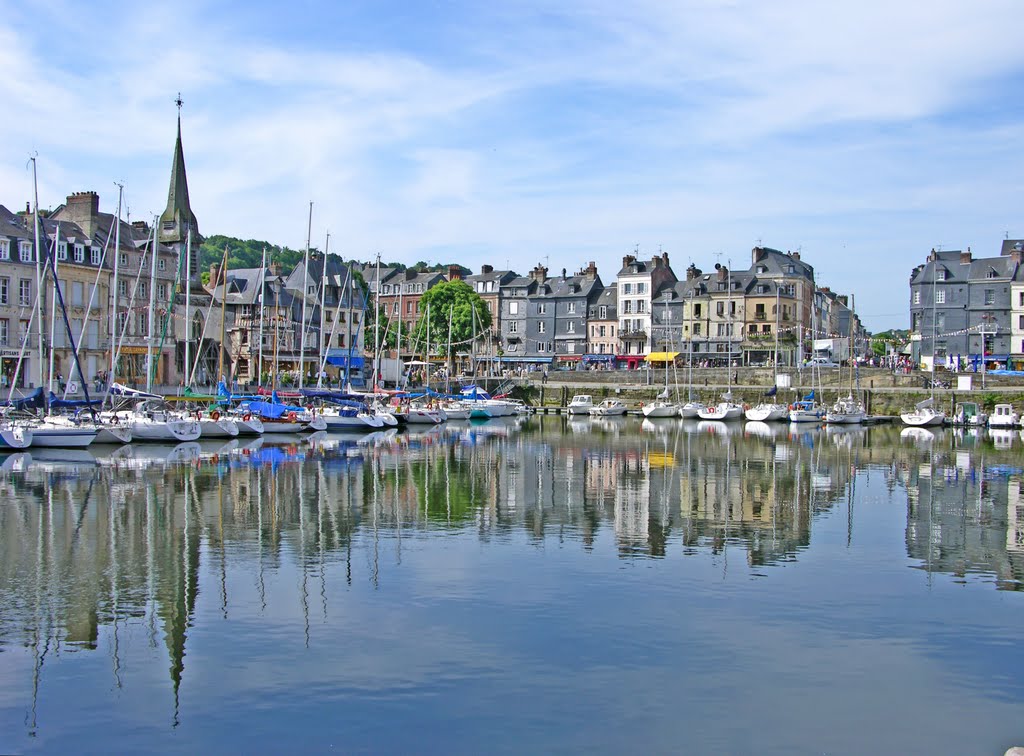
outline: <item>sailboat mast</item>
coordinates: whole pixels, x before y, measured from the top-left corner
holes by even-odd
[[[44,372],[43,359],[43,329],[42,316],[43,274],[41,262],[41,227],[39,214],[37,174],[36,157],[31,158],[33,171],[34,211],[34,236],[36,279],[36,289],[35,308],[38,326],[37,334],[38,356],[37,381],[39,386],[43,385]],[[27,342],[30,335],[26,332],[25,337]]]
[[[780,295],[781,289],[776,281],[776,303],[775,312],[776,316],[775,321],[775,353],[773,359],[773,385],[777,385],[778,369],[779,341],[780,304]]]
[[[695,285],[691,288],[690,295],[690,299],[689,318],[690,322],[689,331],[689,347],[688,376],[688,390],[687,401],[690,402],[693,398],[693,388],[692,375],[693,377],[694,341],[693,325],[694,319],[694,307]]]
[[[191,289],[191,248],[192,240],[191,225],[190,223],[187,234],[185,255],[186,253],[185,300],[184,333],[184,365],[187,372],[190,366],[191,328],[190,297]]]
[[[375,394],[379,379],[380,359],[380,332],[379,328],[381,315],[380,296],[380,255],[378,252],[376,263],[375,288],[374,306],[375,310],[374,325],[374,345],[373,390]],[[400,336],[399,338],[399,349],[400,347]]]
[[[329,247],[330,233],[327,231],[326,236],[321,274],[320,293],[320,321],[318,343],[317,362],[319,366],[317,373],[317,389],[322,388],[322,383],[323,375],[325,371],[321,363],[324,356],[324,333],[326,324],[325,319],[325,314],[327,279],[327,256]]]
[[[259,318],[259,335],[258,368],[257,385],[262,384],[263,368],[263,352],[265,312],[264,308],[265,300],[266,256],[266,247],[264,246],[262,255],[260,273],[260,286],[258,306]]]
[[[218,380],[224,380],[226,386],[230,384],[224,372],[224,358],[226,347],[225,341],[226,333],[226,300],[228,291],[227,288],[228,245],[226,243],[224,251],[222,263],[219,272],[221,279],[221,315],[220,344],[218,366]],[[214,282],[214,290],[216,290],[216,282]]]
[[[351,380],[351,362],[353,350],[351,341],[352,337],[352,322],[354,311],[353,307],[355,282],[352,277],[352,273],[351,266],[349,266],[347,275],[346,284],[339,297],[339,312],[342,304],[342,297],[347,296],[346,330],[347,330],[345,343],[347,350],[345,361],[344,384],[343,388],[347,391]],[[337,325],[337,313],[335,319],[335,329]],[[333,341],[333,328],[332,331],[332,337],[331,341]]]
[[[147,392],[152,392],[155,374],[153,347],[156,294],[157,236],[156,232],[158,220],[154,215],[153,224],[153,230],[151,240],[151,260],[149,310],[147,321],[147,374],[146,378]]]
[[[454,304],[450,310],[449,314],[448,333],[447,361],[446,380],[445,384],[446,388],[446,393],[450,393],[450,379],[453,368],[452,359],[452,343],[451,339],[452,335],[452,329],[454,308]]]
[[[116,374],[116,364],[117,350],[115,344],[116,335],[118,335],[117,321],[118,321],[120,249],[121,215],[123,195],[123,185],[118,183],[119,193],[115,231],[115,244],[111,298],[112,306],[110,310],[110,323],[109,327],[110,339],[110,374],[107,381],[108,390]]]
[[[309,255],[311,232],[311,225],[313,202],[309,202],[309,214],[307,232],[307,238],[304,256],[303,271],[302,306],[300,337],[300,361],[298,387],[301,392],[304,384],[305,364],[304,360],[305,354],[305,347],[307,307],[307,298]]]
[[[56,311],[56,296],[52,296],[51,301],[50,330],[49,339],[49,373],[48,390],[53,393],[55,358],[55,333]],[[58,220],[56,224],[56,235],[54,244],[53,269],[54,290],[56,289],[58,277],[58,272],[59,258],[58,251],[60,247],[60,224]]]
[[[731,287],[731,259],[728,259],[727,280],[727,331],[728,348],[727,375],[729,399],[731,402],[732,372],[732,349],[733,325]]]

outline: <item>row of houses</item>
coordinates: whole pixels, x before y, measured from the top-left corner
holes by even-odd
[[[932,250],[924,263],[915,267],[910,276],[910,343],[914,360],[922,364],[978,370],[981,365],[1024,370],[1024,240],[1008,239],[1002,241],[998,256],[975,258],[971,250]]]
[[[359,386],[367,380],[375,338],[366,327],[371,312],[380,312],[379,326],[385,330],[400,322],[411,332],[420,318],[420,298],[436,285],[461,277],[483,299],[492,321],[472,352],[493,370],[510,365],[599,365],[636,368],[644,363],[684,359],[729,365],[794,364],[841,338],[856,338],[864,332],[846,297],[816,286],[813,268],[796,253],[756,246],[748,268],[717,264],[706,272],[691,264],[677,277],[666,252],[642,260],[637,253],[624,256],[621,267],[606,285],[592,261],[573,274],[553,275],[540,264],[525,274],[482,266],[479,273],[463,276],[463,268],[452,265],[446,273],[353,262],[315,252],[289,272],[272,261],[257,268],[230,270],[214,263],[205,282],[198,252],[202,238],[189,198],[179,116],[166,208],[159,217],[134,221],[100,209],[100,196],[92,190],[70,194],[60,206],[43,214],[0,207],[0,373],[4,385],[25,387],[78,378],[71,343],[76,346],[85,382],[106,378],[113,365],[114,378],[134,384],[209,385],[222,375],[243,385],[267,381],[272,375],[300,380],[343,375]],[[424,357],[408,342],[394,358]]]

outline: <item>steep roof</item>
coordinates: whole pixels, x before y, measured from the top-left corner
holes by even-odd
[[[177,128],[177,133],[168,194],[167,206],[160,218],[159,240],[164,243],[185,243],[190,227],[192,231],[193,243],[201,242],[196,218],[191,210],[181,136],[181,122],[179,113]]]

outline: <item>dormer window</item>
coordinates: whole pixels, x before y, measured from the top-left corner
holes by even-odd
[[[74,262],[79,264],[84,263],[85,259],[85,249],[84,244],[80,244],[76,243],[74,246]]]
[[[90,247],[90,261],[92,265],[99,266],[102,258],[102,252],[100,248],[95,246]]]
[[[0,239],[0,260],[10,260],[10,241],[7,239]]]
[[[989,272],[987,274],[987,278],[996,278],[999,276],[998,272],[994,269],[990,268]]]
[[[756,269],[756,273],[761,274],[766,274],[768,273],[768,269],[767,267],[763,265],[759,265]]]
[[[19,260],[22,262],[33,262],[32,245],[30,241],[25,240],[19,242]]]
[[[945,281],[947,278],[947,272],[944,268],[940,268],[936,270],[936,281]]]
[[[67,242],[59,242],[57,249],[57,257],[58,261],[66,261],[68,256],[68,249]]]

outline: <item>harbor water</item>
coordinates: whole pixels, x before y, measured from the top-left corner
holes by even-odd
[[[65,452],[46,449],[0,455],[0,752],[52,752],[659,753],[996,754],[1024,742],[1024,443],[1019,432],[906,431],[898,427],[828,428],[544,416],[347,437],[338,435]]]

